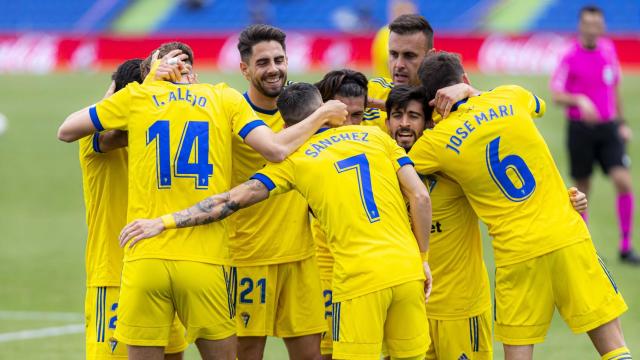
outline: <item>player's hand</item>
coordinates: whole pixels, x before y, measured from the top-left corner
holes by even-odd
[[[130,248],[132,247],[141,240],[156,236],[166,229],[160,217],[155,219],[138,219],[126,225],[122,230],[119,237],[120,246],[123,247],[128,243]]]
[[[631,139],[633,134],[631,128],[626,124],[620,124],[618,131],[620,137],[623,141],[625,143],[629,142]]]
[[[579,191],[576,187],[570,187],[568,190],[569,196],[573,207],[578,213],[582,213],[587,210],[588,204],[587,195]]]
[[[383,111],[386,111],[386,107],[385,100],[378,99],[369,97],[367,97],[367,107],[370,108],[376,108]]]
[[[598,112],[595,106],[591,100],[585,95],[580,94],[577,98],[577,107],[579,108],[580,114],[582,120],[588,123],[594,124],[598,122],[599,116]]]
[[[322,116],[325,120],[325,124],[334,127],[341,126],[346,120],[348,114],[347,110],[347,106],[342,102],[338,100],[329,100],[321,106],[319,110],[322,112]]]
[[[465,83],[461,83],[454,85],[439,89],[436,93],[435,98],[429,102],[429,106],[432,106],[441,115],[443,119],[447,117],[456,102],[477,94],[477,91],[469,85]]]
[[[114,94],[116,85],[114,80],[113,79],[103,98],[104,99],[108,98],[109,97]]]
[[[171,51],[161,58],[161,62],[155,74],[154,80],[160,80],[176,82],[180,81],[183,73],[188,73],[191,69],[183,61],[189,58],[187,54],[183,54],[181,50],[176,49]]]
[[[426,278],[424,282],[425,302],[428,302],[431,293],[433,280],[430,268],[428,262],[423,262],[423,268],[425,275]]]

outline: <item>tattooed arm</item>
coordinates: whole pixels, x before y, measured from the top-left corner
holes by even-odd
[[[190,227],[207,224],[224,219],[241,208],[247,207],[264,200],[269,197],[269,191],[262,182],[253,179],[235,187],[227,192],[209,197],[201,201],[192,207],[155,219],[138,219],[126,225],[121,232],[120,237],[120,246],[124,247],[130,241],[129,247],[133,247],[140,240],[156,236],[167,229],[166,223],[173,225],[174,222],[176,228]]]

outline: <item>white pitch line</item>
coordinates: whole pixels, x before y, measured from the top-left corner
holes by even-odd
[[[0,333],[0,343],[7,342],[43,338],[52,337],[70,334],[82,333],[85,329],[85,324],[74,324],[63,326],[42,328],[40,329],[25,330],[7,333]]]
[[[30,311],[6,311],[0,310],[0,319],[9,320],[36,320],[59,321],[74,321],[72,322],[81,321],[84,319],[84,315],[82,313],[62,312],[52,312]]]

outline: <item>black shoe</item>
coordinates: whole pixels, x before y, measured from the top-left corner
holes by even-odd
[[[640,256],[632,250],[629,250],[625,252],[620,252],[620,261],[631,265],[639,265],[640,267]]]

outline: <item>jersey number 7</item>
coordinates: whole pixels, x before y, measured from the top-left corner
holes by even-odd
[[[207,189],[209,184],[209,178],[213,173],[213,165],[208,162],[209,144],[209,122],[203,121],[188,121],[184,127],[176,155],[174,157],[173,177],[194,178],[196,189]],[[156,139],[156,172],[158,188],[163,189],[171,188],[172,181],[170,151],[170,124],[168,120],[158,120],[148,128],[146,143],[148,145]],[[189,162],[192,155],[194,146],[196,147],[195,154],[195,162]]]
[[[355,170],[357,177],[360,198],[366,214],[371,223],[378,222],[380,218],[379,212],[373,195],[370,171],[368,159],[364,153],[335,162],[335,167],[339,174],[351,170]]]

